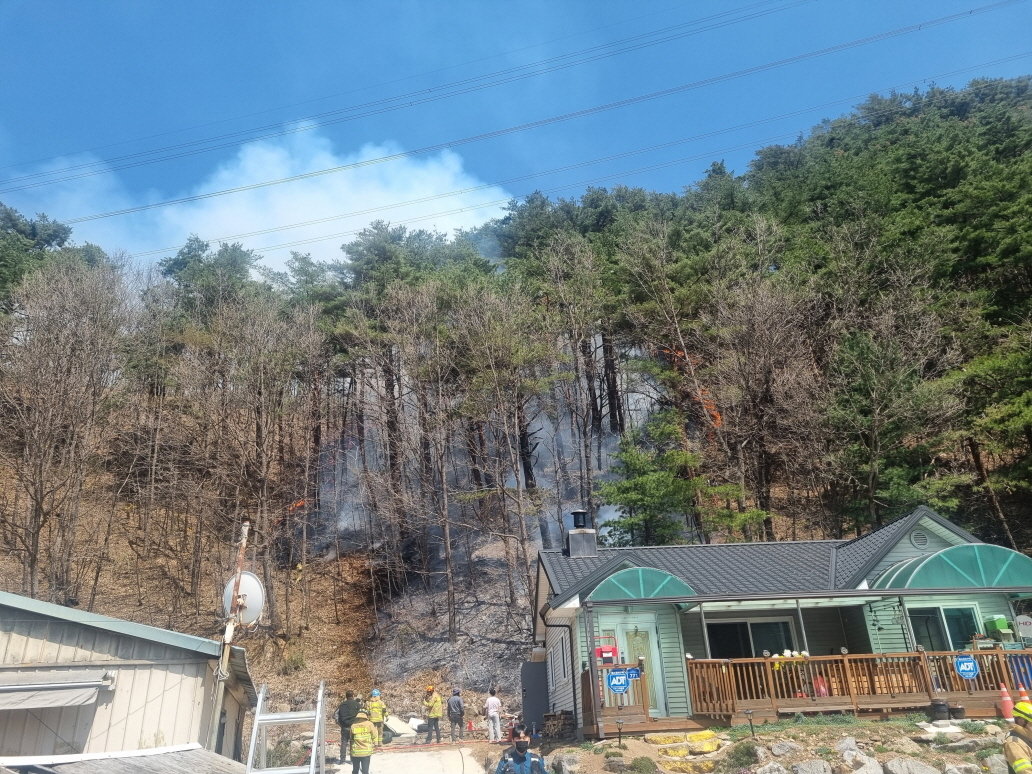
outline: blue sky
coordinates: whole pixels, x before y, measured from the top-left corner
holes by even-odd
[[[28,214],[40,212],[74,224],[74,238],[151,261],[175,252],[192,232],[206,239],[239,241],[279,267],[293,249],[331,260],[352,234],[375,218],[448,232],[499,216],[502,202],[541,189],[554,198],[580,195],[588,185],[628,185],[675,193],[694,183],[715,159],[741,174],[758,147],[792,141],[822,119],[843,115],[870,93],[966,84],[975,77],[1011,77],[1032,72],[1032,1],[878,0],[734,0],[697,2],[565,0],[502,3],[489,0],[235,2],[132,0],[0,0],[0,201]],[[194,196],[193,201],[137,209]]]

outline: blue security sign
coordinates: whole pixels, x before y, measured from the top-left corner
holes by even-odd
[[[633,680],[640,679],[641,675],[641,670],[637,667],[632,667],[626,669],[628,679]]]
[[[609,671],[606,678],[607,686],[613,693],[622,694],[628,691],[629,685],[628,670],[624,669],[615,669]]]
[[[980,668],[977,660],[971,656],[957,656],[954,661],[955,670],[960,677],[969,680],[976,678],[980,672]]]

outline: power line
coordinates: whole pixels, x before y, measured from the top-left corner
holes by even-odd
[[[44,170],[8,179],[7,183],[36,180],[36,182],[5,189],[0,193],[40,187],[96,175],[200,154],[259,140],[306,132],[327,126],[437,101],[572,67],[761,17],[802,4],[811,0],[796,0],[782,7],[750,13],[744,16],[652,40],[640,40],[727,16],[738,11],[726,11],[694,21],[657,30],[648,33],[492,73],[476,76],[445,84],[291,120],[295,126],[285,127],[281,122],[105,159],[67,166],[54,170]],[[742,10],[769,4],[775,0],[763,0]],[[77,170],[85,170],[76,175],[64,175]],[[611,51],[604,50],[622,45],[626,47]],[[167,154],[156,158],[144,158],[162,153]]]
[[[564,166],[472,187],[419,198],[282,226],[211,239],[205,241],[223,242],[282,231],[419,204],[556,173],[652,151],[769,123],[804,114],[861,98],[866,95],[855,95],[790,112],[706,133]],[[798,135],[798,130],[787,133],[633,169],[541,189],[545,193],[561,191],[614,178],[620,178],[651,171],[698,159],[751,147]],[[945,72],[892,87],[893,91],[904,87],[1022,58],[1032,56],[1032,50],[961,69]],[[511,200],[506,198],[391,222],[406,224],[502,205]],[[352,230],[298,240],[254,249],[266,252],[356,235],[364,229]],[[137,258],[165,253],[178,248],[170,247],[132,254]],[[890,113],[893,107],[889,106],[873,113]]]
[[[425,72],[404,76],[362,88],[321,96],[238,115],[226,117],[188,126],[144,136],[117,141],[98,146],[0,166],[3,169],[46,162],[67,156],[93,152],[116,146],[177,134],[233,121],[267,114],[280,110],[324,101],[360,92],[404,82],[427,75],[432,75],[495,59],[509,57],[515,54],[567,39],[582,36],[585,32],[606,29],[616,26],[622,26],[628,22],[656,15],[671,8],[680,8],[680,3],[666,8],[582,31],[565,35],[538,43],[509,50],[489,56],[450,65]]]
[[[388,155],[323,169],[297,175],[210,192],[64,220],[68,225],[149,210],[161,207],[192,202],[321,176],[447,149],[579,118],[664,97],[777,68],[922,30],[1000,8],[1023,0],[1003,0],[995,3],[851,41],[833,46],[658,91],[515,126]]]

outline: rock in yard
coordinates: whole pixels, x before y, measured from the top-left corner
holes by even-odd
[[[983,761],[983,765],[987,768],[990,774],[1009,774],[1009,766],[1005,757],[1001,754],[995,754],[988,757]]]
[[[835,749],[841,753],[844,753],[848,750],[858,750],[856,739],[853,737],[845,737],[835,744]]]
[[[886,746],[890,749],[894,751],[906,754],[917,754],[922,751],[922,747],[917,743],[911,739],[902,737],[889,741]]]
[[[831,766],[828,762],[820,759],[813,759],[793,765],[792,770],[794,774],[832,774]]]
[[[784,766],[777,762],[771,762],[755,770],[755,774],[788,774],[788,773]]]
[[[776,741],[770,748],[773,755],[780,756],[788,754],[796,751],[803,750],[802,746],[794,742],[788,741]]]
[[[843,755],[847,768],[857,774],[882,774],[882,768],[880,763],[875,759],[865,755],[857,750],[847,750]]]
[[[994,724],[988,724],[983,727],[983,732],[990,735],[996,735],[1004,733],[1004,729]]]
[[[613,772],[623,772],[628,769],[628,765],[623,757],[611,757],[606,760],[604,768],[606,771]]]
[[[721,740],[714,735],[712,738],[695,741],[692,741],[690,737],[695,735],[689,735],[689,741],[684,743],[692,755],[700,755],[717,751],[721,745]]]
[[[686,760],[662,761],[661,766],[665,771],[672,772],[676,774],[709,774],[716,769],[717,761],[714,759],[698,759],[696,760]]]
[[[859,769],[872,759],[856,748],[848,749],[842,750],[842,758],[851,770]]]
[[[668,745],[682,743],[686,741],[686,734],[682,733],[654,733],[644,735],[644,741],[650,744],[657,745]]]
[[[770,759],[770,752],[767,747],[760,744],[756,744],[755,748],[757,760],[760,763],[764,763]]]
[[[958,753],[971,752],[979,748],[978,740],[974,739],[963,740],[939,745],[933,745],[934,749],[949,752]]]
[[[979,766],[972,764],[958,764],[949,766],[944,770],[944,774],[981,774],[981,770]]]
[[[885,763],[883,767],[885,774],[939,774],[938,769],[926,764],[911,758],[895,758]]]
[[[662,756],[673,758],[685,758],[693,754],[688,743],[682,743],[680,744],[663,746],[659,748],[659,751]]]

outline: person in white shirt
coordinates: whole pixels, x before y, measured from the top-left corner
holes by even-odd
[[[501,742],[501,722],[502,702],[496,697],[496,688],[491,688],[489,692],[490,694],[484,705],[484,709],[488,724],[488,730],[489,742]]]

